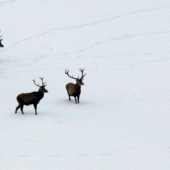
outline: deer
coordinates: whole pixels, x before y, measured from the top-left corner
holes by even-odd
[[[74,78],[74,77],[69,75],[69,70],[65,70],[65,74],[66,74],[71,78],[76,80],[76,84],[70,83],[66,84],[66,88],[68,95],[70,102],[71,100],[71,98],[69,97],[74,96],[75,100],[75,104],[79,103],[80,96],[81,92],[81,85],[84,85],[83,81],[83,77],[84,78],[86,74],[83,74],[84,71],[85,70],[80,68],[79,70],[82,74],[83,75],[79,78],[78,76],[78,78]]]
[[[3,36],[0,36],[0,43],[0,47],[4,47],[4,46],[1,42],[3,39],[1,37]]]
[[[44,84],[47,82],[43,82],[43,78],[40,77],[41,81],[42,81],[42,85],[41,86],[38,84],[36,84],[35,79],[33,81],[35,85],[39,87],[39,90],[36,92],[24,93],[19,94],[16,98],[19,104],[18,105],[16,108],[15,113],[17,113],[17,109],[18,111],[19,107],[22,113],[23,114],[24,114],[23,109],[24,105],[27,105],[28,106],[33,104],[34,106],[35,111],[35,115],[37,115],[37,105],[44,96],[44,93],[48,93],[48,89],[47,91],[45,88],[47,84]]]

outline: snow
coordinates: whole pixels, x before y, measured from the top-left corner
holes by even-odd
[[[169,112],[170,106],[170,49],[170,21],[170,2],[166,0],[132,1],[121,0],[114,2],[110,0],[88,0],[81,2],[77,0],[70,1],[64,0],[59,2],[52,0],[32,0],[28,1],[14,0],[0,0],[0,28],[3,39],[4,48],[0,48],[0,66],[1,94],[0,117],[1,121],[0,130],[0,169],[7,170],[15,169],[20,170],[45,170],[49,169],[70,170],[130,170],[134,169],[141,170],[170,170],[170,128],[169,124],[170,118]],[[38,90],[32,80],[35,79],[39,84],[41,75],[47,83],[46,87],[48,91],[38,105],[36,117],[33,106],[25,107],[23,116],[19,109],[17,114],[13,114],[17,105],[16,96],[21,93],[26,93]],[[75,104],[74,99],[69,102],[65,86],[69,82],[75,82],[65,74],[65,69],[69,69],[69,73],[76,77],[81,75],[79,68],[84,68],[86,75],[83,81],[82,91],[79,104]]]

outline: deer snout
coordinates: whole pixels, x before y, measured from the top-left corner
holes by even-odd
[[[44,88],[44,90],[43,88],[44,93],[48,93],[48,90]]]
[[[48,93],[48,90],[45,90],[45,93]]]

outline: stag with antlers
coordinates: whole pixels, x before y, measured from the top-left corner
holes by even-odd
[[[74,96],[76,105],[78,103],[79,103],[80,96],[81,92],[81,85],[84,85],[83,81],[82,83],[84,77],[85,77],[86,74],[83,74],[84,70],[85,69],[81,69],[81,68],[79,69],[82,74],[83,75],[79,78],[78,76],[78,78],[74,78],[74,77],[69,75],[69,69],[68,71],[66,70],[65,69],[65,74],[66,74],[71,78],[76,80],[76,84],[70,83],[66,84],[66,88],[68,95],[70,101],[72,99],[69,97]]]
[[[4,47],[5,46],[1,43],[2,39],[3,41],[2,36],[0,36],[0,47]]]
[[[37,115],[37,105],[44,96],[44,92],[45,93],[49,92],[45,89],[46,84],[47,85],[44,81],[43,83],[43,78],[40,77],[41,81],[42,81],[42,85],[40,87],[40,85],[35,83],[35,78],[33,81],[35,85],[39,87],[39,90],[37,92],[25,93],[19,94],[16,99],[17,99],[17,100],[19,104],[16,108],[15,113],[17,113],[17,111],[20,107],[22,114],[24,114],[23,109],[24,105],[32,105],[33,103],[35,111],[35,115]]]

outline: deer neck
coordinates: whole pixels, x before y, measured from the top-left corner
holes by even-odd
[[[38,91],[39,93],[44,95],[44,92],[40,87]]]
[[[77,89],[81,89],[81,85],[77,83],[76,82],[75,86]]]
[[[42,91],[36,91],[38,92],[34,92],[32,93],[36,96],[38,100],[40,100],[44,97],[44,93],[40,92]]]

